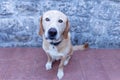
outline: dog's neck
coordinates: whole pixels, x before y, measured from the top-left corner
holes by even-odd
[[[58,41],[60,42],[50,42],[51,45],[57,46],[63,41]]]

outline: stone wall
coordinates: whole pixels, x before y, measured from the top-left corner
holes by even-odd
[[[89,43],[91,48],[120,48],[120,0],[0,0],[0,47],[41,47],[42,40],[40,36],[38,35],[39,25],[39,21],[40,17],[44,12],[48,10],[55,9],[59,10],[63,12],[67,15],[68,15],[70,21],[71,27],[70,32],[71,30],[72,38],[72,43],[75,45],[82,44],[86,42],[88,42]]]

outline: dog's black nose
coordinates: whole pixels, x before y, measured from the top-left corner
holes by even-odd
[[[54,39],[57,34],[57,30],[54,28],[50,28],[48,31],[49,37],[50,39]]]

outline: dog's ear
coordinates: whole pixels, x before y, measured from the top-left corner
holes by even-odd
[[[63,36],[66,40],[68,38],[68,34],[70,26],[69,23],[68,18],[66,22],[66,27],[63,33]]]
[[[40,19],[40,24],[39,35],[41,35],[42,36],[44,32],[42,21],[42,15]]]

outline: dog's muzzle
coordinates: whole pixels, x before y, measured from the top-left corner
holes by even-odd
[[[56,39],[57,31],[55,28],[50,28],[48,31],[48,38],[52,40]]]

